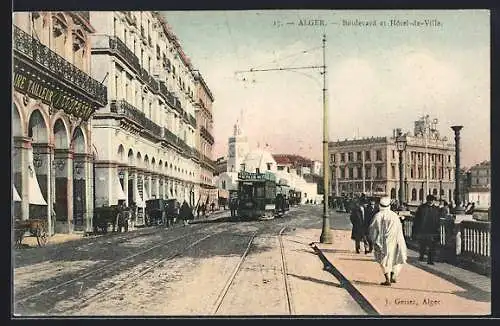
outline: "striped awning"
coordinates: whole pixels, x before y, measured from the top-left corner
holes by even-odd
[[[29,152],[28,163],[28,192],[29,204],[38,205],[42,205],[46,206],[48,204],[44,198],[42,193],[38,182],[37,177],[33,163],[33,153],[32,148]]]
[[[20,202],[21,200],[21,198],[18,193],[14,185],[12,185],[13,189],[13,193],[12,198],[14,202]]]

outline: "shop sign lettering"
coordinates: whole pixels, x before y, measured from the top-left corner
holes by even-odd
[[[94,109],[92,105],[78,99],[74,96],[60,90],[56,90],[29,77],[19,72],[14,72],[13,85],[15,89],[34,97],[38,98],[52,107],[57,110],[61,109],[68,114],[70,114],[78,118],[81,118],[86,121],[90,118],[94,111]]]

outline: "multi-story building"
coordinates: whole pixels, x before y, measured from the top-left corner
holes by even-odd
[[[34,218],[48,218],[49,233],[60,232],[71,232],[75,229],[90,230],[93,210],[93,183],[91,118],[94,112],[107,105],[107,89],[101,82],[91,77],[90,39],[94,29],[90,22],[88,12],[16,12],[13,16],[13,59],[12,130],[13,142],[12,165],[13,185],[19,194],[20,200],[14,208],[15,215],[23,219]]]
[[[219,157],[215,162],[215,171],[214,176],[216,176],[222,173],[227,171],[227,159],[224,155],[223,157]]]
[[[490,161],[484,161],[475,165],[469,169],[470,175],[470,187],[482,187],[490,189],[491,187],[491,165]]]
[[[329,151],[331,174],[331,194],[336,195],[355,193],[360,194],[389,195],[393,198],[398,198],[399,190],[399,154],[395,144],[396,136],[396,130],[392,137],[376,137],[330,142]],[[449,201],[453,201],[454,187],[454,171],[455,167],[454,158],[454,145],[449,143],[446,137],[440,137],[437,128],[437,121],[430,122],[428,116],[415,121],[414,134],[406,134],[407,146],[403,153],[405,196],[405,202],[416,203],[426,200],[424,194],[432,194]]]
[[[468,179],[467,188],[463,193],[466,194],[467,202],[471,203],[475,203],[475,207],[490,207],[491,203],[491,165],[490,161],[484,161],[471,167],[467,173]]]
[[[94,117],[93,128],[96,153],[96,206],[112,205],[123,199],[127,205],[134,203],[142,209],[149,198],[174,198],[182,202],[186,200],[193,206],[199,194],[199,181],[202,174],[199,163],[200,155],[196,148],[196,129],[195,106],[197,102],[197,88],[195,71],[177,39],[161,14],[149,11],[103,11],[90,13],[90,20],[97,32],[92,36],[92,55],[93,77],[107,82],[109,104]],[[141,223],[141,209],[135,222]]]
[[[199,71],[194,72],[196,88],[196,101],[195,106],[197,126],[196,135],[196,147],[199,153],[200,171],[200,192],[196,203],[202,203],[208,200],[217,201],[213,197],[216,192],[213,177],[216,169],[214,161],[212,156],[213,152],[214,139],[213,132],[213,107],[214,97]]]

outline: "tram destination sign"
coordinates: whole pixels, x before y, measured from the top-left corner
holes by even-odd
[[[87,101],[56,87],[52,84],[43,81],[19,69],[15,69],[13,72],[13,87],[17,90],[32,97],[40,99],[43,102],[49,105],[56,110],[61,110],[85,121],[89,119],[95,110],[93,105]]]
[[[242,171],[238,173],[238,178],[239,180],[250,181],[267,181],[265,180],[271,181],[275,181],[274,174],[270,173],[255,173],[243,171]]]

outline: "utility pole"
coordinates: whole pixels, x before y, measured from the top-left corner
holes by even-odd
[[[282,71],[288,71],[310,69],[320,69],[323,76],[323,86],[322,90],[323,100],[323,187],[324,191],[323,210],[323,217],[322,232],[320,238],[320,243],[332,243],[332,235],[329,220],[328,205],[329,183],[329,172],[328,149],[329,138],[328,125],[328,109],[326,69],[326,64],[325,60],[326,54],[326,36],[324,33],[322,41],[322,58],[323,64],[320,66],[308,66],[288,67],[264,69],[253,69],[242,71],[236,71],[236,73],[259,72]]]
[[[332,236],[330,227],[329,223],[328,204],[329,183],[328,162],[328,147],[329,143],[328,122],[328,107],[326,69],[325,55],[326,49],[326,35],[323,35],[323,42],[322,46],[323,52],[323,154],[324,180],[324,191],[323,214],[322,232],[320,238],[320,243],[332,243]]]

